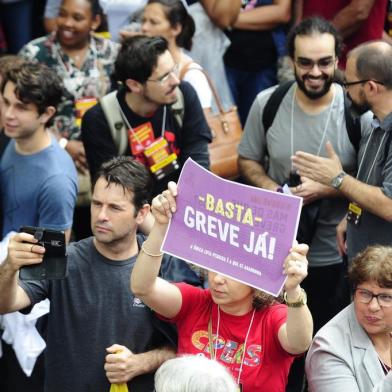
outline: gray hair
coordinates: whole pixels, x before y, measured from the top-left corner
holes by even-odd
[[[158,370],[155,375],[155,388],[156,392],[237,392],[237,386],[229,372],[224,366],[215,361],[202,356],[182,356],[166,361]]]

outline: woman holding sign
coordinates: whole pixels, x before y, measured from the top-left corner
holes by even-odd
[[[261,391],[284,392],[290,366],[295,356],[307,350],[311,341],[313,325],[311,315],[306,305],[306,295],[299,285],[307,274],[307,245],[296,245],[285,260],[283,272],[287,275],[284,298],[287,305],[281,304],[272,297],[246,285],[214,272],[209,272],[209,289],[204,290],[192,287],[186,284],[172,284],[157,277],[162,260],[161,246],[170,218],[176,210],[177,186],[173,183],[169,183],[169,189],[153,199],[152,210],[155,217],[155,222],[150,234],[139,254],[131,278],[131,289],[135,295],[165,319],[176,324],[178,331],[178,354],[195,354],[204,355],[221,363],[230,370],[241,390],[247,392]]]

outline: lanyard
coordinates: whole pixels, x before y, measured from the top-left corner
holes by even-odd
[[[246,347],[249,335],[254,319],[256,309],[253,309],[253,311],[251,319],[246,335],[244,343],[243,350],[240,367],[239,372],[237,379],[237,384],[239,385],[241,375],[243,367],[244,359],[246,351]],[[216,350],[213,345],[212,326],[212,308],[211,306],[210,319],[209,317],[208,328],[209,345],[210,351],[210,358],[214,360],[216,360]],[[217,327],[216,332],[215,339],[218,339],[219,335],[220,313],[220,309],[219,304],[217,308],[218,316]]]
[[[375,131],[375,128],[373,128],[370,136],[366,144],[364,152],[359,165],[356,178],[358,179],[358,177],[362,168],[364,161],[364,159],[367,153],[368,147]],[[381,141],[379,145],[376,153],[371,166],[368,172],[367,177],[365,181],[367,184],[371,173],[373,169],[379,153],[384,141],[386,136],[386,132],[385,132]]]
[[[294,89],[291,105],[291,125],[290,129],[291,143],[291,154],[293,157],[294,153],[294,117],[295,95],[296,97],[297,86],[295,86]],[[335,101],[336,93],[334,90],[332,102],[329,107],[327,118],[318,150],[316,155],[319,156],[321,151],[322,146],[327,133],[328,127],[330,120],[332,109]],[[291,169],[294,170],[293,163],[291,165]]]
[[[144,147],[143,146],[138,136],[134,131],[134,130],[130,124],[123,111],[117,97],[116,98],[116,102],[122,118],[125,124],[140,147]],[[163,109],[163,114],[161,130],[161,136],[163,139],[165,130],[167,110],[166,105],[165,105]]]

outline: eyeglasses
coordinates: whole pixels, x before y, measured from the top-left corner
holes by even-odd
[[[358,84],[362,84],[367,82],[372,81],[375,83],[382,85],[384,85],[384,83],[373,79],[363,79],[365,80],[361,80],[350,82],[343,81],[342,84],[345,88],[349,88],[347,87],[352,86]]]
[[[162,76],[156,79],[147,79],[147,81],[155,82],[161,85],[163,85],[168,81],[170,77],[174,76],[177,78],[179,74],[179,66],[180,65],[176,64],[174,66],[169,72]]]
[[[307,58],[301,57],[297,58],[295,61],[299,68],[309,71],[313,69],[315,65],[321,70],[326,70],[333,66],[335,62],[335,58],[331,56],[323,58],[322,58],[318,60],[312,60]]]
[[[383,293],[377,294],[377,295],[365,289],[357,288],[355,291],[358,299],[361,303],[368,304],[375,298],[377,299],[379,306],[384,307],[391,307],[392,305],[392,295],[387,294]]]

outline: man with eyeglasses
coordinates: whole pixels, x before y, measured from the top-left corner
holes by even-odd
[[[291,86],[281,101],[272,124],[268,130],[264,129],[262,120],[265,106],[275,88],[260,93],[254,103],[247,121],[239,149],[239,167],[242,174],[250,184],[273,191],[281,191],[283,183],[288,183],[291,193],[304,199],[303,213],[309,214],[309,223],[300,222],[300,226],[312,226],[309,241],[309,274],[304,283],[306,291],[310,293],[309,304],[314,320],[315,332],[344,307],[349,301],[348,284],[345,279],[346,269],[341,256],[337,250],[335,228],[345,214],[346,202],[333,187],[324,185],[311,180],[308,176],[299,177],[294,169],[290,158],[298,149],[325,157],[325,145],[328,140],[332,142],[342,160],[346,172],[355,172],[356,154],[346,131],[345,122],[344,92],[341,86],[333,82],[341,48],[341,38],[334,27],[324,19],[312,18],[303,21],[289,33],[288,40],[289,53],[293,62],[296,83]]]
[[[346,216],[338,227],[337,236],[340,253],[347,253],[349,260],[369,245],[376,244],[392,245],[392,239],[392,85],[392,46],[385,42],[376,41],[361,45],[349,53],[345,76],[346,80],[345,85],[348,94],[352,101],[352,109],[359,115],[371,109],[375,116],[372,127],[366,127],[362,123],[362,135],[358,158],[358,170],[356,176],[348,175],[342,166],[340,158],[331,145],[327,145],[328,157],[323,158],[302,152],[297,152],[292,161],[300,173],[326,185],[330,184],[339,190],[340,194],[350,200]]]
[[[100,103],[87,111],[82,121],[82,137],[91,174],[93,179],[97,170],[104,161],[118,155],[131,155],[148,167],[155,181],[153,196],[166,189],[168,181],[177,181],[183,163],[190,157],[204,167],[209,168],[208,144],[211,140],[211,133],[206,121],[195,90],[187,83],[178,81],[178,65],[174,61],[168,49],[166,40],[160,37],[135,36],[124,41],[115,63],[115,79],[122,84],[117,91],[101,99]]]

